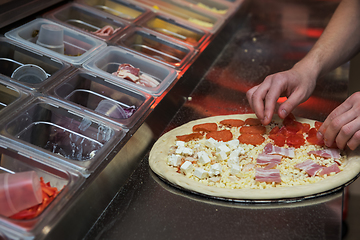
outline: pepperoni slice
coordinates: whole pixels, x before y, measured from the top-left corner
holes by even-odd
[[[303,127],[302,128],[302,133],[308,133],[310,129],[310,124],[306,123],[302,123]]]
[[[287,136],[286,143],[290,146],[294,146],[292,147],[298,148],[303,145],[304,145],[305,141],[304,137],[300,134],[296,134],[292,135],[288,137]]]
[[[259,125],[255,126],[244,126],[240,128],[240,133],[245,134],[263,134],[267,131],[266,130],[265,126]]]
[[[244,125],[246,123],[242,120],[238,119],[226,119],[221,121],[220,120],[220,124],[230,127],[239,127]]]
[[[259,119],[255,118],[249,118],[245,120],[245,124],[248,125],[253,126],[262,125]]]
[[[245,144],[258,145],[262,144],[265,140],[265,138],[260,134],[241,134],[238,138],[239,142]]]
[[[233,136],[230,130],[222,130],[218,131],[213,131],[206,134],[206,137],[207,139],[212,138],[218,141],[221,141],[226,142],[232,140]]]
[[[283,147],[284,146],[286,141],[286,137],[284,135],[278,134],[271,134],[273,135],[269,135],[269,138],[273,140],[274,140],[274,145],[276,145],[280,147]]]
[[[215,123],[206,123],[202,124],[194,125],[192,130],[194,131],[192,132],[206,132],[217,131],[217,124]]]
[[[323,123],[321,122],[315,121],[314,125],[315,125],[316,130],[320,130],[319,129]]]
[[[185,135],[177,136],[176,137],[178,140],[187,142],[192,140],[201,138],[204,136],[200,133],[193,133]]]
[[[279,133],[280,129],[278,126],[275,126],[270,132],[269,134],[271,135]]]

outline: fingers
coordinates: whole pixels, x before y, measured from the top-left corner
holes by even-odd
[[[343,149],[347,146],[351,149],[355,149],[360,143],[360,117],[359,119],[360,106],[359,102],[360,98],[360,94],[354,94],[345,101],[345,102],[335,109],[327,118],[319,129],[318,134],[318,139],[323,139],[326,146],[331,147],[334,141],[339,149]]]
[[[250,104],[255,113],[262,123],[264,125],[269,124],[272,118],[277,100],[280,96],[282,87],[279,88],[277,85],[273,84],[273,74],[264,79],[262,84],[254,87],[247,92],[247,97]]]

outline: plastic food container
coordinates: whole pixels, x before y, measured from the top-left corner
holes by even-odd
[[[44,18],[50,19],[68,27],[102,40],[107,41],[114,37],[115,35],[120,34],[122,30],[129,26],[129,22],[123,21],[120,19],[115,19],[113,15],[105,13],[89,7],[82,5],[74,3],[70,3],[63,6],[45,14]]]
[[[7,217],[11,216],[21,211],[37,205],[42,203],[42,192],[40,182],[36,172],[34,171],[24,171],[26,172],[12,173],[0,173],[0,214]]]
[[[36,151],[38,155],[44,155],[48,156],[47,160],[66,167],[67,166],[80,172],[85,176],[89,176],[104,159],[108,153],[108,149],[114,146],[125,134],[125,130],[119,127],[98,120],[75,109],[71,109],[57,101],[44,97],[37,97],[24,106],[21,112],[7,118],[4,122],[4,126],[1,132],[2,135],[19,144],[23,144],[24,148]]]
[[[59,193],[43,211],[37,216],[29,216],[29,219],[9,217],[0,214],[0,232],[9,239],[32,239],[44,234],[42,229],[46,226],[51,227],[55,224],[56,220],[60,218],[66,206],[71,198],[84,182],[85,178],[75,172],[62,169],[57,166],[46,163],[44,159],[39,155],[27,151],[17,144],[9,144],[7,140],[1,137],[0,140],[0,175],[9,174],[12,176],[15,174],[23,174],[26,172],[33,172],[36,174],[39,185],[42,177],[43,183],[49,183],[51,187],[56,187]]]
[[[225,1],[209,0],[174,0],[174,2],[179,2],[177,3],[183,4],[198,10],[199,11],[205,11],[210,14],[214,14],[220,17],[227,18],[236,10],[238,9],[233,6],[233,4],[230,4]]]
[[[93,8],[113,15],[120,18],[131,22],[135,22],[140,19],[145,15],[150,12],[150,11],[143,7],[133,3],[135,2],[133,1],[115,0],[77,0],[76,2],[89,6]]]
[[[208,12],[204,10],[199,9],[171,0],[138,0],[138,2],[151,8],[155,11],[166,13],[175,17],[181,19],[185,21],[192,26],[198,28],[214,33],[219,29],[224,22],[224,18]]]
[[[10,39],[14,40],[30,47],[34,49],[39,50],[45,53],[50,56],[54,56],[62,60],[70,63],[76,65],[80,65],[86,60],[92,56],[97,52],[106,47],[106,43],[105,42],[56,23],[52,21],[43,18],[39,18],[32,21],[10,31],[5,33],[5,36]],[[51,50],[51,48],[45,47],[36,43],[38,39],[41,28],[43,24],[57,26],[63,29],[63,34],[64,54],[57,52],[55,49]]]
[[[179,19],[175,19],[170,15],[164,14],[154,13],[143,19],[139,24],[139,25],[143,27],[161,34],[163,34],[183,43],[184,44],[190,45],[195,48],[200,48],[203,44],[207,42],[211,35],[210,33],[200,29],[190,26],[185,22]]]
[[[11,40],[1,37],[0,38],[0,75],[4,76],[7,80],[18,85],[26,88],[30,90],[36,90],[41,91],[45,88],[53,83],[58,76],[62,76],[72,70],[70,65],[58,59],[49,56],[37,50],[30,48]],[[28,70],[22,73],[18,73],[19,77],[15,76],[16,72],[24,68],[24,65],[34,65],[42,70],[40,72],[39,78],[34,77],[30,78],[20,78],[28,73]],[[45,78],[42,77],[46,74]],[[38,72],[33,74],[39,74]]]
[[[90,70],[98,75],[111,80],[116,83],[119,83],[126,86],[144,91],[154,96],[158,96],[162,94],[172,82],[176,79],[177,75],[177,71],[175,69],[171,68],[159,63],[150,60],[144,57],[120,48],[116,47],[107,47],[103,52],[99,54],[94,58],[88,61],[84,64],[84,68]],[[134,67],[140,69],[140,74],[144,74],[150,77],[155,80],[159,83],[156,87],[147,87],[139,85],[132,81],[121,78],[112,74],[118,70],[120,64],[130,64]]]
[[[130,128],[136,124],[143,115],[147,112],[154,100],[152,96],[147,93],[132,89],[118,83],[116,83],[83,69],[79,69],[48,91],[48,94],[70,104],[79,108],[91,112],[89,113],[99,115],[107,121],[110,121],[116,124],[120,124],[127,128]],[[122,118],[118,115],[124,112],[121,111],[126,111],[127,117]]]
[[[131,51],[136,52],[141,55],[145,56],[155,61],[160,62],[167,65],[179,70],[183,69],[186,64],[190,62],[192,58],[196,53],[195,49],[190,46],[175,42],[170,38],[147,31],[143,28],[132,28],[127,31],[124,34],[120,39],[114,39],[114,44],[120,46],[125,47]]]
[[[15,112],[19,110],[19,106],[23,105],[25,102],[30,100],[31,96],[30,92],[26,91],[26,90],[21,88],[2,79],[2,76],[0,76],[0,123],[2,118],[5,118],[2,116],[6,116],[10,113],[11,113]]]

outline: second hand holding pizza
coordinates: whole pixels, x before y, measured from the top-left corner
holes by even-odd
[[[285,118],[297,105],[307,100],[315,88],[317,79],[332,70],[349,60],[360,50],[360,20],[358,17],[360,14],[360,0],[343,0],[339,5],[322,35],[308,54],[292,68],[289,70],[268,76],[261,84],[254,87],[247,92],[247,97],[252,108],[257,116],[262,122],[265,125],[269,124],[274,113],[277,100],[280,96],[285,96],[289,98],[279,106],[278,114],[281,118]],[[328,147],[335,145],[342,150],[347,146],[353,151],[360,143],[360,120],[358,116],[360,109],[360,93],[358,92],[349,97],[344,103],[339,106],[328,116],[319,130],[317,136],[319,140],[323,140]]]

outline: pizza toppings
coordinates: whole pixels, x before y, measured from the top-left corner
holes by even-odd
[[[242,120],[238,119],[226,119],[221,121],[220,120],[220,124],[230,127],[240,127],[244,125],[246,123]]]
[[[255,177],[256,181],[261,182],[271,182],[280,183],[281,181],[280,170],[278,169],[273,169],[267,170],[260,168],[256,168],[255,171]]]
[[[281,162],[282,156],[278,155],[272,155],[264,153],[260,153],[257,158],[256,161],[256,163],[262,165],[266,165],[272,163],[280,164],[279,163]]]
[[[294,150],[293,148],[287,148],[279,147],[275,146],[270,143],[269,143],[265,145],[264,149],[264,153],[274,155],[279,155],[291,158],[294,158],[295,155]]]
[[[192,127],[193,132],[208,132],[217,131],[218,127],[216,123],[206,123],[202,124],[200,124],[193,126],[193,129]]]
[[[295,166],[295,167],[305,171],[311,176],[317,175],[315,174],[322,169],[322,166],[316,163],[310,159],[309,159],[304,162],[300,163],[296,165]]]
[[[232,140],[233,136],[230,130],[219,130],[221,131],[217,131],[209,132],[206,136],[206,138],[212,138],[218,141],[221,141],[226,142]]]
[[[338,164],[335,163],[330,166],[328,167],[323,167],[319,173],[319,175],[326,175],[324,174],[329,175],[331,173],[337,173],[341,171],[339,167],[338,168]]]
[[[176,142],[169,150],[168,165],[173,167],[177,174],[182,174],[187,177],[211,186],[230,188],[263,188],[289,186],[316,182],[333,175],[343,170],[344,158],[338,149],[329,149],[324,146],[310,143],[307,139],[313,137],[320,124],[311,128],[310,124],[297,122],[295,118],[290,116],[281,122],[275,122],[265,127],[256,119],[252,118],[244,121],[239,119],[226,119],[219,122],[210,122],[195,125],[191,128],[192,132],[184,135],[176,136]]]
[[[130,64],[126,63],[122,63],[124,64],[120,64],[116,72],[113,72],[112,75],[131,81],[139,85],[141,85],[147,87],[157,87],[160,83],[154,79],[146,74],[141,73],[139,68],[136,68]]]
[[[340,150],[338,149],[332,148],[328,148],[330,149],[325,149],[313,151],[311,151],[307,154],[313,154],[320,157],[329,158],[339,159],[341,157],[340,154]]]

